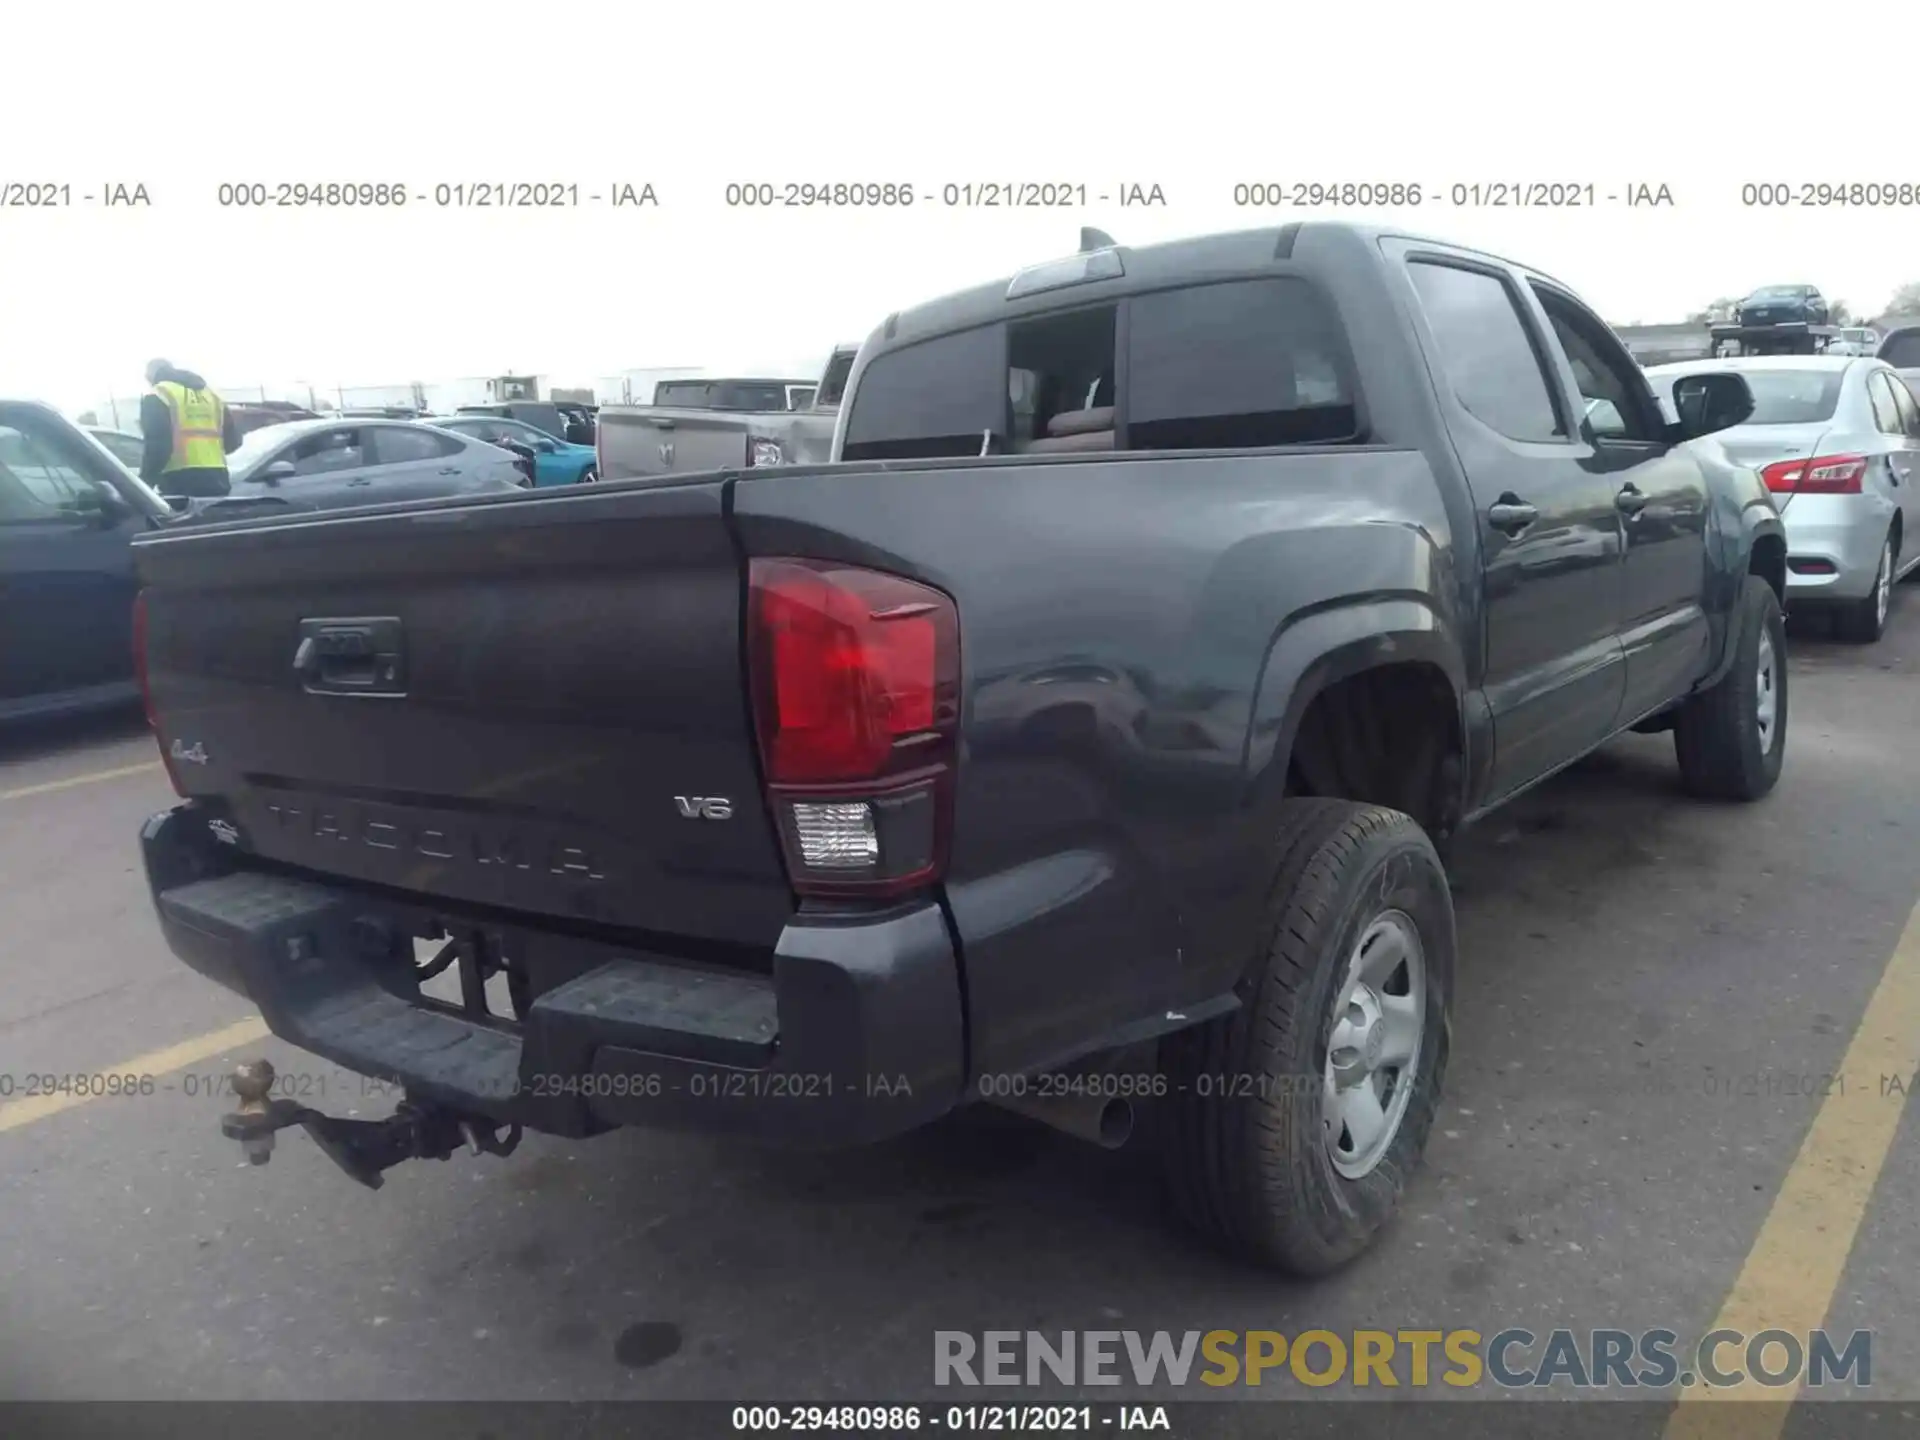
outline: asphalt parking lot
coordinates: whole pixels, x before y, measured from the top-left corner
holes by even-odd
[[[1920,929],[1906,931],[1920,885],[1920,585],[1906,586],[1884,641],[1865,648],[1794,635],[1788,764],[1774,797],[1754,808],[1703,806],[1681,796],[1666,736],[1621,741],[1463,838],[1456,861],[1462,961],[1450,1085],[1427,1161],[1395,1229],[1349,1272],[1311,1287],[1233,1268],[1168,1225],[1143,1156],[1095,1151],[1006,1115],[975,1113],[868,1153],[795,1159],[674,1136],[624,1132],[581,1144],[530,1136],[515,1156],[403,1166],[378,1194],[354,1186],[295,1131],[268,1168],[251,1169],[218,1133],[210,1080],[253,1053],[326,1085],[325,1108],[385,1113],[349,1076],[261,1037],[244,1004],[183,969],[161,946],[138,870],[134,830],[171,795],[137,718],[37,730],[0,740],[0,1073],[154,1072],[154,1093],[56,1104],[0,1096],[0,1393],[13,1397],[876,1399],[929,1392],[935,1329],[1629,1328],[1701,1333],[1720,1315],[1874,1331],[1874,1392],[1920,1398],[1920,1220],[1906,1201],[1920,1186],[1920,1139],[1881,1079],[1886,1054],[1915,1057],[1901,974],[1920,965]]]

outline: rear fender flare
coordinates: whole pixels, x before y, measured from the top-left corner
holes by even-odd
[[[1293,617],[1278,632],[1268,650],[1256,690],[1243,770],[1255,805],[1281,799],[1293,746],[1303,717],[1314,699],[1331,685],[1368,670],[1408,662],[1428,663],[1445,675],[1456,705],[1463,751],[1472,744],[1465,711],[1466,673],[1462,649],[1450,626],[1426,598],[1400,596],[1348,601]],[[1463,787],[1471,767],[1463,753],[1461,771]]]

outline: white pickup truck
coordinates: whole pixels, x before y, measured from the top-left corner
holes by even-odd
[[[700,378],[660,383],[652,405],[603,405],[597,417],[598,475],[604,481],[733,468],[828,462],[839,402],[859,347],[843,344],[834,351],[818,383],[809,409],[794,410],[787,407],[790,381],[742,382]]]

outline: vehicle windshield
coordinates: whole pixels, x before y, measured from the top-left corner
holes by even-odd
[[[1797,300],[1803,297],[1803,288],[1795,286],[1768,286],[1754,292],[1748,299],[1756,301],[1780,301]]]
[[[227,455],[230,475],[237,477],[254,468],[294,433],[294,425],[276,424],[257,428],[247,433],[238,447]]]

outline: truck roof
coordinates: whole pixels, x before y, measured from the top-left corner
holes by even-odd
[[[1141,247],[1113,246],[1125,269],[1122,276],[1045,289],[1010,298],[1008,289],[1024,270],[893,313],[873,333],[882,348],[895,348],[920,340],[982,325],[1212,278],[1246,276],[1288,264],[1303,242],[1315,248],[1370,248],[1383,237],[1422,242],[1519,268],[1564,288],[1564,283],[1535,269],[1493,254],[1400,228],[1325,221],[1312,221],[1178,239]]]

